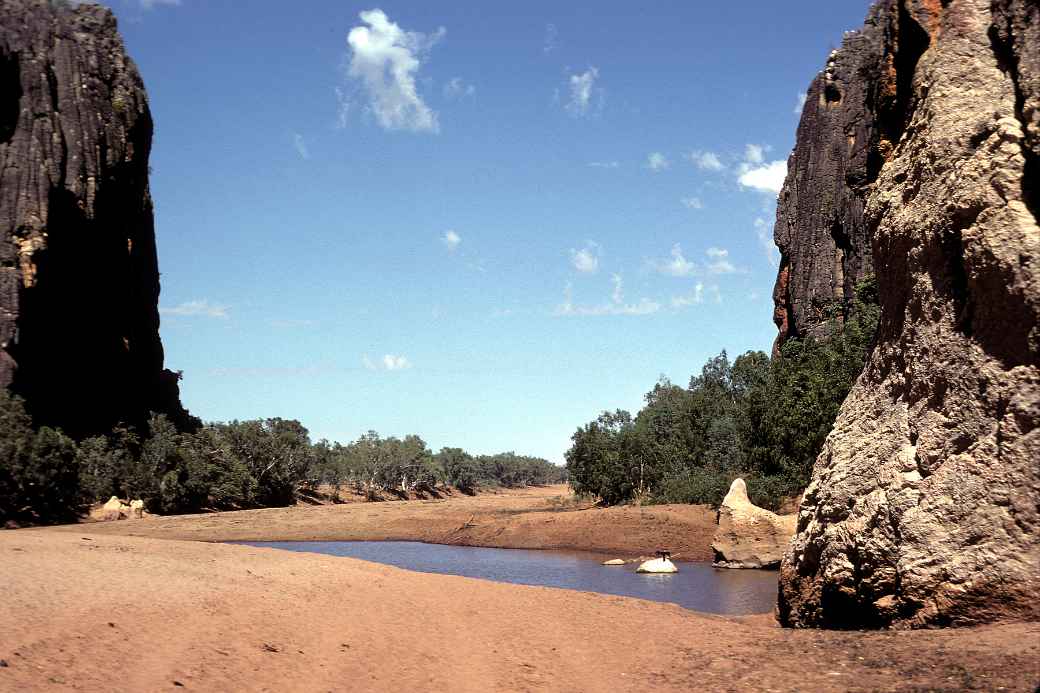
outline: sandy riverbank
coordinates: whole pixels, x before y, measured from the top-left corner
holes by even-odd
[[[416,539],[532,547],[537,540],[571,549],[580,540],[606,551],[640,553],[664,532],[690,531],[689,552],[705,538],[711,514],[704,509],[655,507],[608,510],[563,510],[552,489],[433,502],[416,502],[307,507],[0,532],[0,577],[4,586],[0,631],[0,691],[45,690],[442,690],[447,691],[604,690],[868,691],[873,690],[1033,690],[1040,677],[1040,624],[1011,624],[945,631],[852,633],[781,630],[766,616],[731,619],[694,613],[675,606],[618,597],[411,572],[350,559],[182,539]]]
[[[294,507],[171,517],[154,517],[143,520],[88,525],[92,532],[202,541],[351,540],[409,540],[458,545],[513,548],[577,550],[622,557],[650,554],[658,548],[666,548],[688,560],[712,560],[710,545],[715,529],[715,512],[706,506],[670,505],[635,507],[594,508],[575,502],[566,485],[467,495],[457,494],[438,500],[393,501]]]
[[[102,535],[85,526],[78,532],[48,530],[0,532],[0,556],[4,585],[3,627],[0,631],[0,690],[249,690],[632,690],[962,690],[966,688],[1031,690],[1035,687],[1040,625],[1007,625],[969,630],[864,634],[781,630],[754,619],[733,620],[696,614],[674,606],[616,597],[416,573],[348,559],[239,546]]]

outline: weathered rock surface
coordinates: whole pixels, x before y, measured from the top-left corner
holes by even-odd
[[[113,17],[107,9],[89,3],[73,7],[44,0],[0,0],[0,384],[24,396],[37,423],[56,424],[75,434],[107,430],[117,421],[138,422],[151,410],[167,413],[183,422],[186,416],[178,401],[177,375],[163,368],[163,352],[158,333],[159,278],[147,171],[153,126],[141,77],[126,54]]]
[[[719,509],[719,526],[711,545],[715,555],[714,566],[726,568],[774,568],[779,565],[784,552],[795,530],[796,515],[781,516],[750,503],[744,479],[734,480]]]
[[[866,198],[864,217],[871,237],[881,305],[879,341],[845,404],[818,460],[798,518],[798,531],[781,566],[779,614],[787,625],[840,627],[961,625],[1006,618],[1040,618],[1040,327],[1040,233],[1037,196],[1040,136],[1040,7],[1035,0],[883,0],[874,7],[864,33],[848,38],[839,56],[871,40],[887,71],[880,75],[865,71],[863,89],[877,97],[895,90],[894,111],[864,114],[875,121],[881,165]],[[810,142],[829,142],[840,134],[834,121]],[[802,245],[796,230],[789,243]],[[808,227],[804,244],[816,238]],[[813,207],[802,213],[810,224]]]
[[[872,273],[869,232],[863,215],[867,194],[879,170],[883,135],[879,113],[889,101],[877,91],[887,71],[881,36],[885,28],[878,8],[873,9],[862,32],[847,37],[842,50],[832,53],[824,70],[811,82],[796,136],[796,146],[788,162],[788,174],[778,202],[774,239],[781,252],[781,263],[774,291],[774,321],[778,326],[777,348],[786,338],[810,335],[829,319],[825,311],[837,301],[846,303],[853,298],[855,283]]]

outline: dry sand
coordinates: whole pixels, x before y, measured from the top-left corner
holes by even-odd
[[[91,525],[91,531],[139,536],[210,541],[253,540],[409,540],[458,545],[512,548],[579,550],[626,557],[651,554],[658,548],[665,548],[687,560],[711,560],[710,542],[715,530],[715,513],[706,506],[676,505],[633,507],[592,508],[590,503],[577,503],[565,485],[469,495],[457,494],[438,499],[292,507],[171,517],[153,517],[143,521]]]
[[[530,507],[547,504],[543,496],[486,496],[441,504],[410,503],[322,507],[151,520],[0,532],[0,665],[0,690],[306,690],[582,691],[659,689],[764,691],[931,690],[1033,690],[1040,677],[1040,624],[1012,624],[946,631],[855,633],[783,630],[762,616],[733,619],[696,614],[675,606],[619,597],[417,573],[351,559],[155,537],[234,538],[356,538],[350,527],[388,521],[388,538],[411,538],[404,515],[424,524],[481,506],[474,523],[517,539],[521,527],[537,527]],[[562,517],[579,513],[542,513],[542,526],[579,522]],[[545,530],[565,544],[578,535],[573,528]],[[673,515],[651,508],[659,525],[670,527]]]

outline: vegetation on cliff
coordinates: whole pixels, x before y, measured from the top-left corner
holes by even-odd
[[[566,458],[571,484],[576,492],[598,497],[608,505],[639,498],[659,502],[720,503],[734,477],[745,477],[753,503],[775,510],[785,497],[796,495],[807,485],[815,460],[845,398],[863,366],[877,330],[879,314],[875,281],[870,277],[857,285],[855,298],[844,313],[840,302],[832,306],[826,335],[787,340],[775,359],[759,351],[747,352],[731,362],[725,351],[708,361],[685,389],[662,378],[645,397],[646,405],[635,417],[625,411],[606,412],[576,431]]]

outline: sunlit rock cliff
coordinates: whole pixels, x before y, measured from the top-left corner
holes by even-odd
[[[878,280],[882,319],[876,347],[842,409],[817,463],[800,510],[797,534],[781,565],[780,617],[788,625],[841,627],[962,625],[1005,618],[1040,618],[1040,327],[1040,198],[1040,4],[1031,0],[882,0],[871,10],[864,30],[848,37],[812,85],[781,203],[776,234],[786,259],[778,285],[781,335],[802,333],[815,321],[811,310],[820,292],[848,292],[849,278],[872,266]],[[870,240],[870,255],[857,250],[858,239]]]
[[[0,384],[25,397],[36,422],[59,425],[73,433],[101,432],[119,421],[138,422],[152,409],[185,420],[178,400],[177,375],[164,369],[157,308],[159,281],[148,174],[152,122],[141,77],[125,51],[112,14],[101,6],[37,0],[0,0]]]

